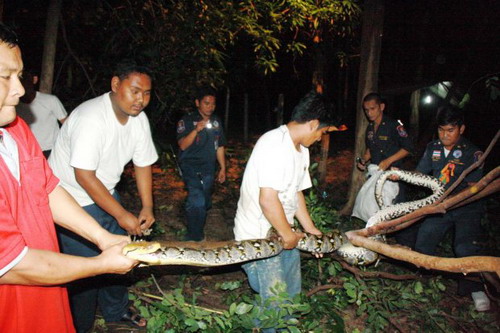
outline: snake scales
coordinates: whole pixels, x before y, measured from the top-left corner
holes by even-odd
[[[210,267],[227,265],[271,257],[280,253],[283,247],[277,236],[271,233],[267,239],[205,243],[189,242],[133,242],[124,247],[123,253],[127,256],[150,265],[182,265]],[[400,170],[384,171],[377,181],[375,191],[376,199],[381,209],[367,221],[367,227],[407,214],[426,205],[434,203],[444,192],[443,185],[435,178],[422,174]],[[352,245],[341,232],[336,230],[319,236],[308,234],[299,241],[297,248],[302,251],[314,253],[328,253],[336,251],[344,260],[353,265],[369,265],[377,260],[378,254],[370,250]],[[389,206],[385,206],[382,199],[382,189],[386,180],[393,175],[406,182],[413,184],[430,188],[434,192],[429,196],[423,199]],[[372,238],[382,241],[386,240],[384,236],[377,235]]]

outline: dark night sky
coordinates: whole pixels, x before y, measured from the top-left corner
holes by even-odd
[[[487,74],[500,74],[500,23],[500,1],[453,1],[449,0],[435,1],[409,1],[387,0],[386,5],[386,17],[382,47],[380,83],[381,90],[395,91],[397,105],[407,110],[409,101],[410,87],[424,86],[443,81],[458,82],[465,91],[474,81]],[[469,129],[467,134],[474,142],[484,147],[500,127],[500,101],[490,102],[483,80],[474,85],[470,90],[472,97],[470,105],[466,108],[466,121]],[[436,110],[429,107],[427,111],[433,112]],[[422,71],[418,79],[418,70]]]

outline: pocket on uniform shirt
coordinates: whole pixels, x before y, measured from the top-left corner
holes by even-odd
[[[25,161],[21,161],[21,167],[22,171],[21,178],[21,184],[25,187],[25,191],[28,191],[32,201],[36,203],[40,206],[48,205],[49,201],[48,196],[46,189],[46,176],[44,166],[44,157],[36,157],[32,159]]]

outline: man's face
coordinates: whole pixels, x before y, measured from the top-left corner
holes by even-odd
[[[0,123],[0,127],[5,126],[15,120],[16,114],[15,107],[19,102],[19,98],[24,95],[25,91],[20,81],[20,76],[23,68],[23,64],[19,47],[11,47],[5,43],[0,43]]]
[[[366,115],[370,122],[374,122],[379,123],[381,120],[383,115],[383,111],[385,108],[385,104],[381,103],[380,105],[376,100],[371,100],[363,103],[363,109]]]
[[[195,101],[196,106],[203,117],[210,117],[213,113],[215,109],[216,105],[216,97],[214,96],[207,95],[202,98],[201,101],[197,99]]]
[[[444,125],[438,127],[438,132],[439,138],[442,143],[446,149],[451,150],[458,142],[465,129],[465,125],[457,126],[459,125]]]
[[[151,83],[151,79],[148,75],[140,73],[132,73],[122,80],[118,77],[113,77],[111,83],[112,90],[115,95],[115,101],[119,109],[114,112],[122,112],[121,116],[132,116],[134,117],[140,114],[145,107],[149,104],[152,84]]]
[[[306,147],[309,147],[315,143],[321,141],[322,135],[323,135],[328,133],[329,127],[325,127],[319,128],[319,121],[317,120],[313,120],[309,122],[308,121],[309,127],[309,132],[305,139],[301,144]]]

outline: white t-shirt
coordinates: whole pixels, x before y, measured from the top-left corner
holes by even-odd
[[[244,175],[240,191],[240,196],[235,221],[234,233],[237,240],[265,238],[271,226],[269,222],[265,217],[259,203],[260,188],[268,187],[278,191],[278,196],[283,206],[288,223],[293,224],[294,217],[298,207],[298,200],[297,193],[312,186],[309,171],[309,152],[307,148],[302,146],[300,152],[296,150],[286,124],[278,128],[265,133],[257,142],[245,169]]]
[[[59,126],[58,121],[67,117],[67,113],[64,107],[60,101],[56,96],[39,92],[36,92],[36,96],[30,104],[27,104],[20,102],[16,108],[16,112],[24,119],[29,126],[35,136],[43,151],[52,149],[53,147],[59,131]]]
[[[157,160],[158,156],[153,143],[149,123],[146,115],[143,111],[137,117],[129,117],[125,125],[120,124],[112,108],[109,92],[96,98],[85,102],[76,108],[64,123],[58,136],[53,150],[49,159],[49,163],[55,175],[61,180],[61,184],[76,200],[82,207],[94,203],[87,193],[77,182],[75,177],[74,168],[89,170],[96,170],[96,176],[112,194],[119,181],[125,165],[132,159],[135,166],[143,167],[151,165]]]

